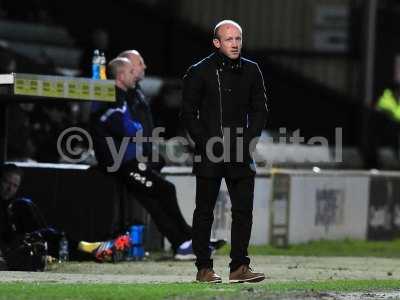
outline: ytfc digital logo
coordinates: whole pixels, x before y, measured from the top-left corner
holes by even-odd
[[[180,164],[190,161],[199,163],[206,159],[207,160],[214,163],[238,163],[248,161],[256,149],[256,146],[259,141],[259,137],[254,137],[246,136],[246,128],[239,127],[234,129],[224,128],[221,132],[221,136],[214,136],[204,140],[201,145],[194,145],[194,147],[201,149],[202,154],[198,153],[194,155],[188,151],[183,151],[177,152],[166,146],[166,151],[163,155],[165,160],[173,164]],[[152,145],[152,150],[156,149],[158,145],[167,143],[162,137],[165,132],[165,127],[155,127],[150,136],[143,136],[143,131],[139,130],[135,136],[115,137],[116,136],[97,137],[97,142],[100,138],[104,139],[101,143],[108,149],[101,149],[109,154],[112,163],[106,167],[108,172],[114,172],[118,171],[128,152],[135,148],[135,157],[138,161],[146,163],[151,162],[160,162],[160,153],[157,151],[144,155],[143,148],[144,145]],[[59,136],[57,142],[57,149],[62,160],[71,163],[77,163],[85,161],[90,153],[94,153],[94,140],[90,133],[84,129],[79,127],[71,127],[64,130]],[[270,137],[264,137],[263,144],[278,144],[284,146],[306,145],[311,147],[317,145],[325,148],[334,150],[335,162],[342,162],[342,128],[335,128],[335,142],[333,148],[326,137],[316,136],[312,137],[307,140],[301,136],[299,129],[291,133],[289,138],[286,128],[279,128],[279,139],[277,140]],[[178,144],[184,149],[192,147],[188,137],[178,136],[167,140],[171,144]],[[318,163],[320,158],[310,159],[306,161]],[[262,162],[257,160],[257,156],[251,157],[255,163]],[[282,157],[283,161],[290,160],[290,157]],[[221,151],[213,151],[216,149],[221,149]]]

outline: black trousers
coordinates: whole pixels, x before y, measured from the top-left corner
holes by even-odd
[[[167,238],[171,244],[174,251],[185,241],[192,239],[192,228],[186,222],[182,214],[178,204],[175,185],[168,181],[148,165],[134,161],[130,161],[123,164],[117,174],[122,181],[127,185],[129,192],[133,194],[135,198],[147,211],[151,216],[161,234]]]
[[[231,249],[230,255],[231,261],[229,265],[231,271],[235,270],[240,266],[244,264],[249,265],[250,261],[247,251],[251,234],[254,191],[254,175],[253,177],[237,178],[233,179],[229,178],[225,178],[232,204]],[[210,256],[211,254],[208,247],[211,233],[211,229],[214,217],[213,212],[220,188],[222,178],[210,178],[196,177],[196,206],[193,217],[193,249],[197,259],[195,264],[198,269],[213,267],[213,262]]]

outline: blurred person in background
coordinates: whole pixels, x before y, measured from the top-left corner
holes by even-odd
[[[6,164],[1,168],[0,185],[0,248],[5,257],[12,256],[13,252],[17,248],[16,245],[20,245],[21,241],[28,239],[43,240],[47,242],[48,252],[52,257],[58,257],[58,245],[61,234],[54,229],[48,226],[42,214],[36,204],[27,198],[17,196],[23,177],[23,172],[20,168],[13,164]]]
[[[257,64],[241,56],[242,42],[242,30],[239,24],[229,20],[225,20],[215,25],[213,41],[215,52],[189,68],[183,79],[183,94],[182,117],[185,127],[195,143],[195,153],[199,159],[194,161],[193,171],[196,176],[196,206],[193,217],[193,249],[196,256],[197,281],[219,283],[222,279],[214,271],[207,244],[210,237],[213,220],[213,212],[219,192],[222,179],[224,177],[232,203],[231,256],[229,282],[257,282],[265,279],[265,274],[253,272],[249,266],[248,247],[251,233],[254,190],[255,165],[251,153],[265,125],[268,111],[266,93],[262,74]],[[211,138],[223,141],[213,144],[209,142]],[[242,139],[241,148],[238,139]],[[212,156],[219,158],[218,162]]]
[[[133,65],[127,57],[118,57],[109,62],[108,69],[110,78],[115,79],[116,91],[116,103],[93,102],[93,108],[91,118],[91,129],[96,157],[101,168],[106,172],[117,177],[121,181],[148,212],[151,216],[158,229],[171,243],[175,259],[182,260],[194,259],[192,248],[192,237],[191,228],[186,222],[181,212],[178,204],[175,186],[161,176],[159,172],[155,171],[142,155],[143,151],[141,143],[136,143],[132,138],[143,130],[142,124],[134,118],[132,108],[129,104],[129,89],[135,86],[144,70],[135,70]],[[110,149],[110,143],[113,143],[112,148],[119,149],[122,156],[122,164],[113,172],[109,171],[110,167],[116,165]],[[222,246],[221,242],[216,241],[215,243],[209,243],[209,247]]]
[[[127,92],[128,98],[128,104],[132,113],[132,117],[140,123],[141,123],[143,130],[143,137],[151,137],[154,129],[154,123],[151,109],[148,101],[140,85],[140,81],[145,78],[145,71],[147,67],[141,54],[136,50],[126,50],[119,54],[118,57],[124,57],[128,59],[133,66],[134,72],[134,81],[133,86],[129,87]],[[149,163],[154,171],[160,172],[165,164],[163,157],[159,155],[156,145],[150,142],[143,142],[143,156],[149,160]],[[153,155],[157,155],[157,161],[151,159]]]

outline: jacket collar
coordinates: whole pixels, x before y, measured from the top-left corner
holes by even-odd
[[[138,92],[142,90],[142,89],[139,83],[135,83],[137,84],[133,87],[132,88],[128,88],[127,93],[130,96],[134,95]]]
[[[115,85],[116,93],[116,101],[118,104],[123,102],[127,100],[128,98],[128,93],[120,88],[116,86]]]
[[[213,55],[214,60],[216,64],[218,69],[234,72],[241,72],[242,68],[242,59],[240,55],[238,59],[233,60],[218,51],[215,51]]]

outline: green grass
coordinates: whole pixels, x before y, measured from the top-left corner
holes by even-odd
[[[231,285],[227,284],[212,285],[191,283],[129,284],[71,284],[49,283],[0,283],[0,300],[69,300],[75,299],[102,300],[111,299],[115,300],[130,299],[140,300],[175,299],[188,299],[192,300],[205,299],[232,300],[251,299],[261,300],[266,299],[269,295],[299,293],[303,295],[303,299],[307,299],[308,293],[329,292],[343,293],[348,292],[366,292],[399,290],[400,280],[342,280],[271,282],[267,280],[260,284]],[[251,246],[249,250],[251,255],[280,255],[303,256],[366,256],[400,258],[400,240],[374,242],[370,241],[344,240],[342,241],[316,241],[305,244],[290,246],[286,248],[279,248],[268,246]],[[229,246],[219,249],[218,254],[228,255],[229,251]]]
[[[400,280],[343,280],[339,281],[305,282],[266,283],[261,285],[237,285],[221,284],[216,285],[206,284],[187,283],[161,284],[71,284],[33,283],[29,284],[23,283],[14,283],[0,284],[0,300],[6,299],[31,300],[58,300],[77,299],[102,300],[111,299],[116,300],[129,299],[142,300],[140,299],[152,300],[169,298],[186,299],[219,299],[235,299],[235,300],[247,298],[254,299],[265,299],[265,295],[278,294],[284,294],[298,292],[352,292],[361,291],[366,292],[392,290],[400,287]]]
[[[285,248],[269,246],[270,245],[260,246],[250,246],[249,251],[250,255],[274,255],[297,256],[349,256],[372,257],[377,257],[400,258],[400,238],[392,241],[366,241],[345,239],[341,241],[327,241],[329,240],[313,241],[308,243],[296,245],[291,245]],[[216,252],[219,254],[225,255],[229,254],[230,249],[229,244]]]

